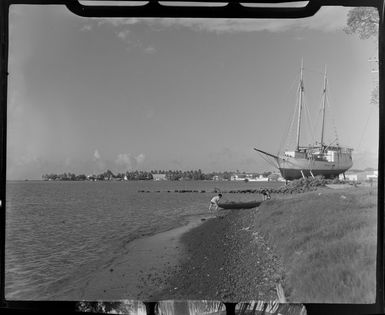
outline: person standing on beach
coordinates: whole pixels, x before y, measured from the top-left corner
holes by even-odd
[[[263,196],[263,200],[267,200],[271,199],[270,193],[269,190],[265,189],[261,189],[263,190],[261,192]]]
[[[209,211],[216,211],[218,208],[218,203],[220,199],[222,196],[222,195],[220,192],[218,195],[212,198],[210,202]]]

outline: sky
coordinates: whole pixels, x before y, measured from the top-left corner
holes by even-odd
[[[42,174],[70,172],[78,174],[100,173],[109,169],[115,173],[131,170],[185,170],[200,169],[205,172],[232,170],[251,172],[274,171],[273,167],[254,151],[254,147],[276,154],[293,134],[289,128],[295,113],[301,59],[304,65],[305,100],[313,126],[317,128],[322,98],[323,74],[326,65],[328,77],[328,139],[333,142],[337,130],[339,144],[353,148],[354,168],[377,167],[378,123],[378,106],[369,103],[378,73],[372,73],[369,59],[377,56],[377,44],[375,40],[361,40],[356,36],[344,34],[348,8],[324,8],[313,17],[299,20],[151,19],[90,19],[77,17],[61,6],[12,6],[10,13],[10,31],[8,101],[7,179],[41,179]],[[308,130],[301,140],[304,144],[310,143]],[[319,142],[319,132],[315,136]]]

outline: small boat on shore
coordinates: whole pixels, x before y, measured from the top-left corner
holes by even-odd
[[[223,209],[249,209],[257,207],[263,202],[261,201],[257,201],[241,202],[229,201],[227,202],[222,202],[218,203],[218,206]]]

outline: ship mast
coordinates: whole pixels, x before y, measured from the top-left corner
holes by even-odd
[[[320,145],[321,143],[321,148],[325,147],[324,146],[324,134],[325,120],[326,102],[326,95],[327,79],[326,64],[325,66],[324,83],[323,94],[323,98],[322,115],[322,125],[321,136],[321,140]]]
[[[300,82],[299,91],[299,110],[297,128],[297,143],[296,150],[299,151],[300,135],[300,129],[302,110],[303,94],[304,90],[303,79],[303,58],[301,61],[301,67]]]

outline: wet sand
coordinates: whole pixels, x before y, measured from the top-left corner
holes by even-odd
[[[181,259],[185,254],[183,245],[181,242],[181,236],[188,231],[201,224],[210,215],[193,217],[186,225],[174,229],[151,236],[135,240],[128,244],[125,255],[113,261],[94,274],[93,278],[88,281],[83,288],[71,293],[79,299],[91,301],[96,300],[113,301],[127,299],[150,300],[154,300],[158,292],[163,290],[167,285],[167,281],[172,271],[179,266]]]
[[[276,284],[283,282],[283,271],[278,259],[250,223],[255,215],[257,209],[249,210],[222,210],[219,217],[196,218],[187,225],[149,237],[136,240],[130,243],[126,254],[118,259],[112,262],[110,266],[99,271],[94,276],[79,293],[82,300],[102,300],[107,301],[127,299],[136,299],[144,301],[175,300],[212,300],[233,302],[253,300],[273,301],[277,299]]]

